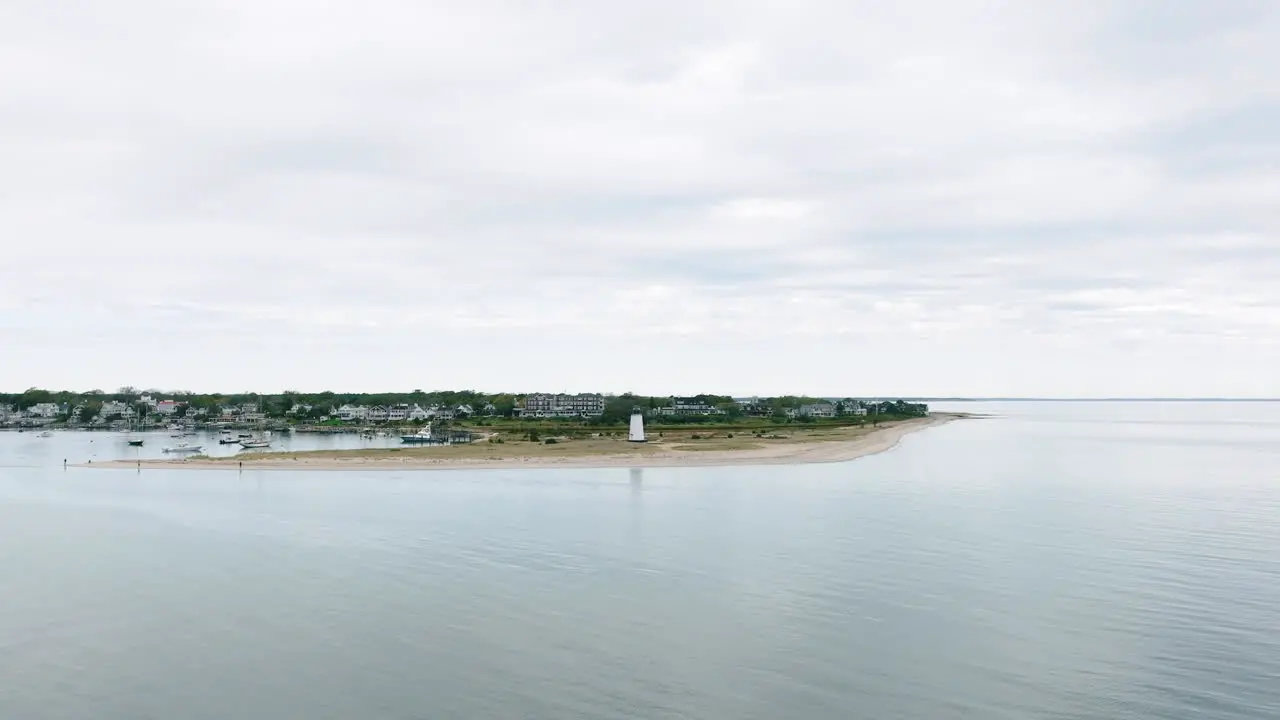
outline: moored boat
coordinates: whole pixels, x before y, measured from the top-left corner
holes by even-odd
[[[180,443],[174,446],[164,448],[162,452],[169,453],[179,454],[196,453],[203,451],[203,447],[198,445],[191,445],[187,443]]]
[[[413,435],[401,435],[401,441],[410,444],[425,444],[434,442],[430,426],[426,426]]]

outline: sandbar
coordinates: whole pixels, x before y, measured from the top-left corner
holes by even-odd
[[[631,443],[619,438],[569,439],[550,444],[523,441],[481,442],[456,446],[278,452],[217,458],[199,457],[99,462],[80,466],[89,468],[299,470],[399,470],[688,467],[801,464],[845,462],[890,450],[909,434],[965,417],[962,413],[932,413],[926,417],[881,424],[877,427],[862,426],[803,429],[783,425],[766,437],[749,434],[708,433],[694,439],[688,431],[645,443]]]

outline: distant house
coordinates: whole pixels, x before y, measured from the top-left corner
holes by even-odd
[[[375,406],[369,408],[367,412],[367,420],[370,422],[386,422],[389,417],[389,413],[388,408],[381,406]]]
[[[538,417],[594,417],[604,414],[606,400],[602,395],[594,393],[561,394],[535,393],[525,396],[522,407],[517,409],[516,415]]]
[[[802,417],[817,418],[832,418],[836,417],[836,405],[826,402],[806,404],[800,406],[797,411],[797,414]]]
[[[134,418],[136,413],[132,406],[127,403],[119,401],[105,401],[101,407],[99,417],[106,419],[118,416],[121,420],[130,420]]]
[[[297,415],[304,415],[310,413],[312,409],[311,405],[296,403],[285,413],[288,415],[296,416]]]
[[[839,403],[839,412],[844,415],[849,416],[865,416],[868,412],[866,408],[861,406],[858,401],[847,399]]]
[[[762,402],[759,397],[753,397],[749,398],[740,398],[735,400],[741,413],[748,416],[763,417],[767,417],[773,415],[773,407],[767,402]]]
[[[655,411],[656,415],[677,416],[706,416],[723,414],[723,411],[694,397],[671,397],[668,405]]]
[[[403,422],[407,420],[411,409],[407,404],[398,404],[387,408],[387,420],[390,422]]]
[[[368,417],[369,407],[344,404],[335,411],[334,415],[344,422],[359,421],[365,421]]]
[[[176,413],[178,408],[183,406],[185,403],[173,400],[163,400],[155,403],[155,409],[157,413],[167,416],[172,416]]]
[[[54,419],[61,413],[61,406],[55,403],[39,403],[30,407],[27,411],[28,415],[34,418],[45,419]]]
[[[414,422],[426,421],[432,416],[430,412],[416,404],[415,404],[408,410],[407,417],[408,420]]]
[[[467,404],[460,404],[455,409],[455,414],[465,418],[474,415],[474,411],[471,405]]]
[[[448,420],[453,419],[456,414],[454,409],[446,407],[434,406],[430,411],[435,419]]]
[[[482,407],[481,412],[484,417],[495,417],[498,413],[496,406],[493,403],[487,402]]]

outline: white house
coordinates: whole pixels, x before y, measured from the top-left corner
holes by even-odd
[[[367,420],[370,422],[386,422],[389,417],[389,413],[388,408],[381,406],[375,406],[368,409],[367,414]]]
[[[406,419],[410,421],[427,421],[431,416],[430,412],[424,409],[415,403],[408,411]]]
[[[132,419],[136,414],[133,408],[130,404],[119,401],[107,401],[102,404],[99,416],[104,419],[110,418],[118,415],[121,419],[128,420]]]
[[[51,419],[56,418],[60,413],[60,406],[55,403],[39,403],[32,406],[28,409],[28,414],[34,418]]]
[[[387,408],[387,418],[389,422],[402,422],[408,420],[410,409],[409,405],[399,404]]]
[[[868,412],[866,408],[861,406],[859,402],[855,400],[847,400],[840,402],[840,410],[844,415],[861,416],[865,416]]]
[[[341,420],[345,422],[358,421],[365,421],[368,417],[369,409],[365,406],[357,406],[348,404],[344,404],[335,411],[335,415]]]
[[[185,403],[173,400],[163,400],[155,403],[155,409],[159,414],[167,416],[173,416],[176,412],[178,408],[185,404]]]

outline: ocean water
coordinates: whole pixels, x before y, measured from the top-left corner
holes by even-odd
[[[61,463],[123,453],[104,436],[0,433],[0,718],[190,719],[373,718],[947,718],[1280,719],[1280,403],[972,403],[950,407],[994,415],[915,433],[891,452],[846,463],[795,467],[407,472],[139,471],[63,468]]]

